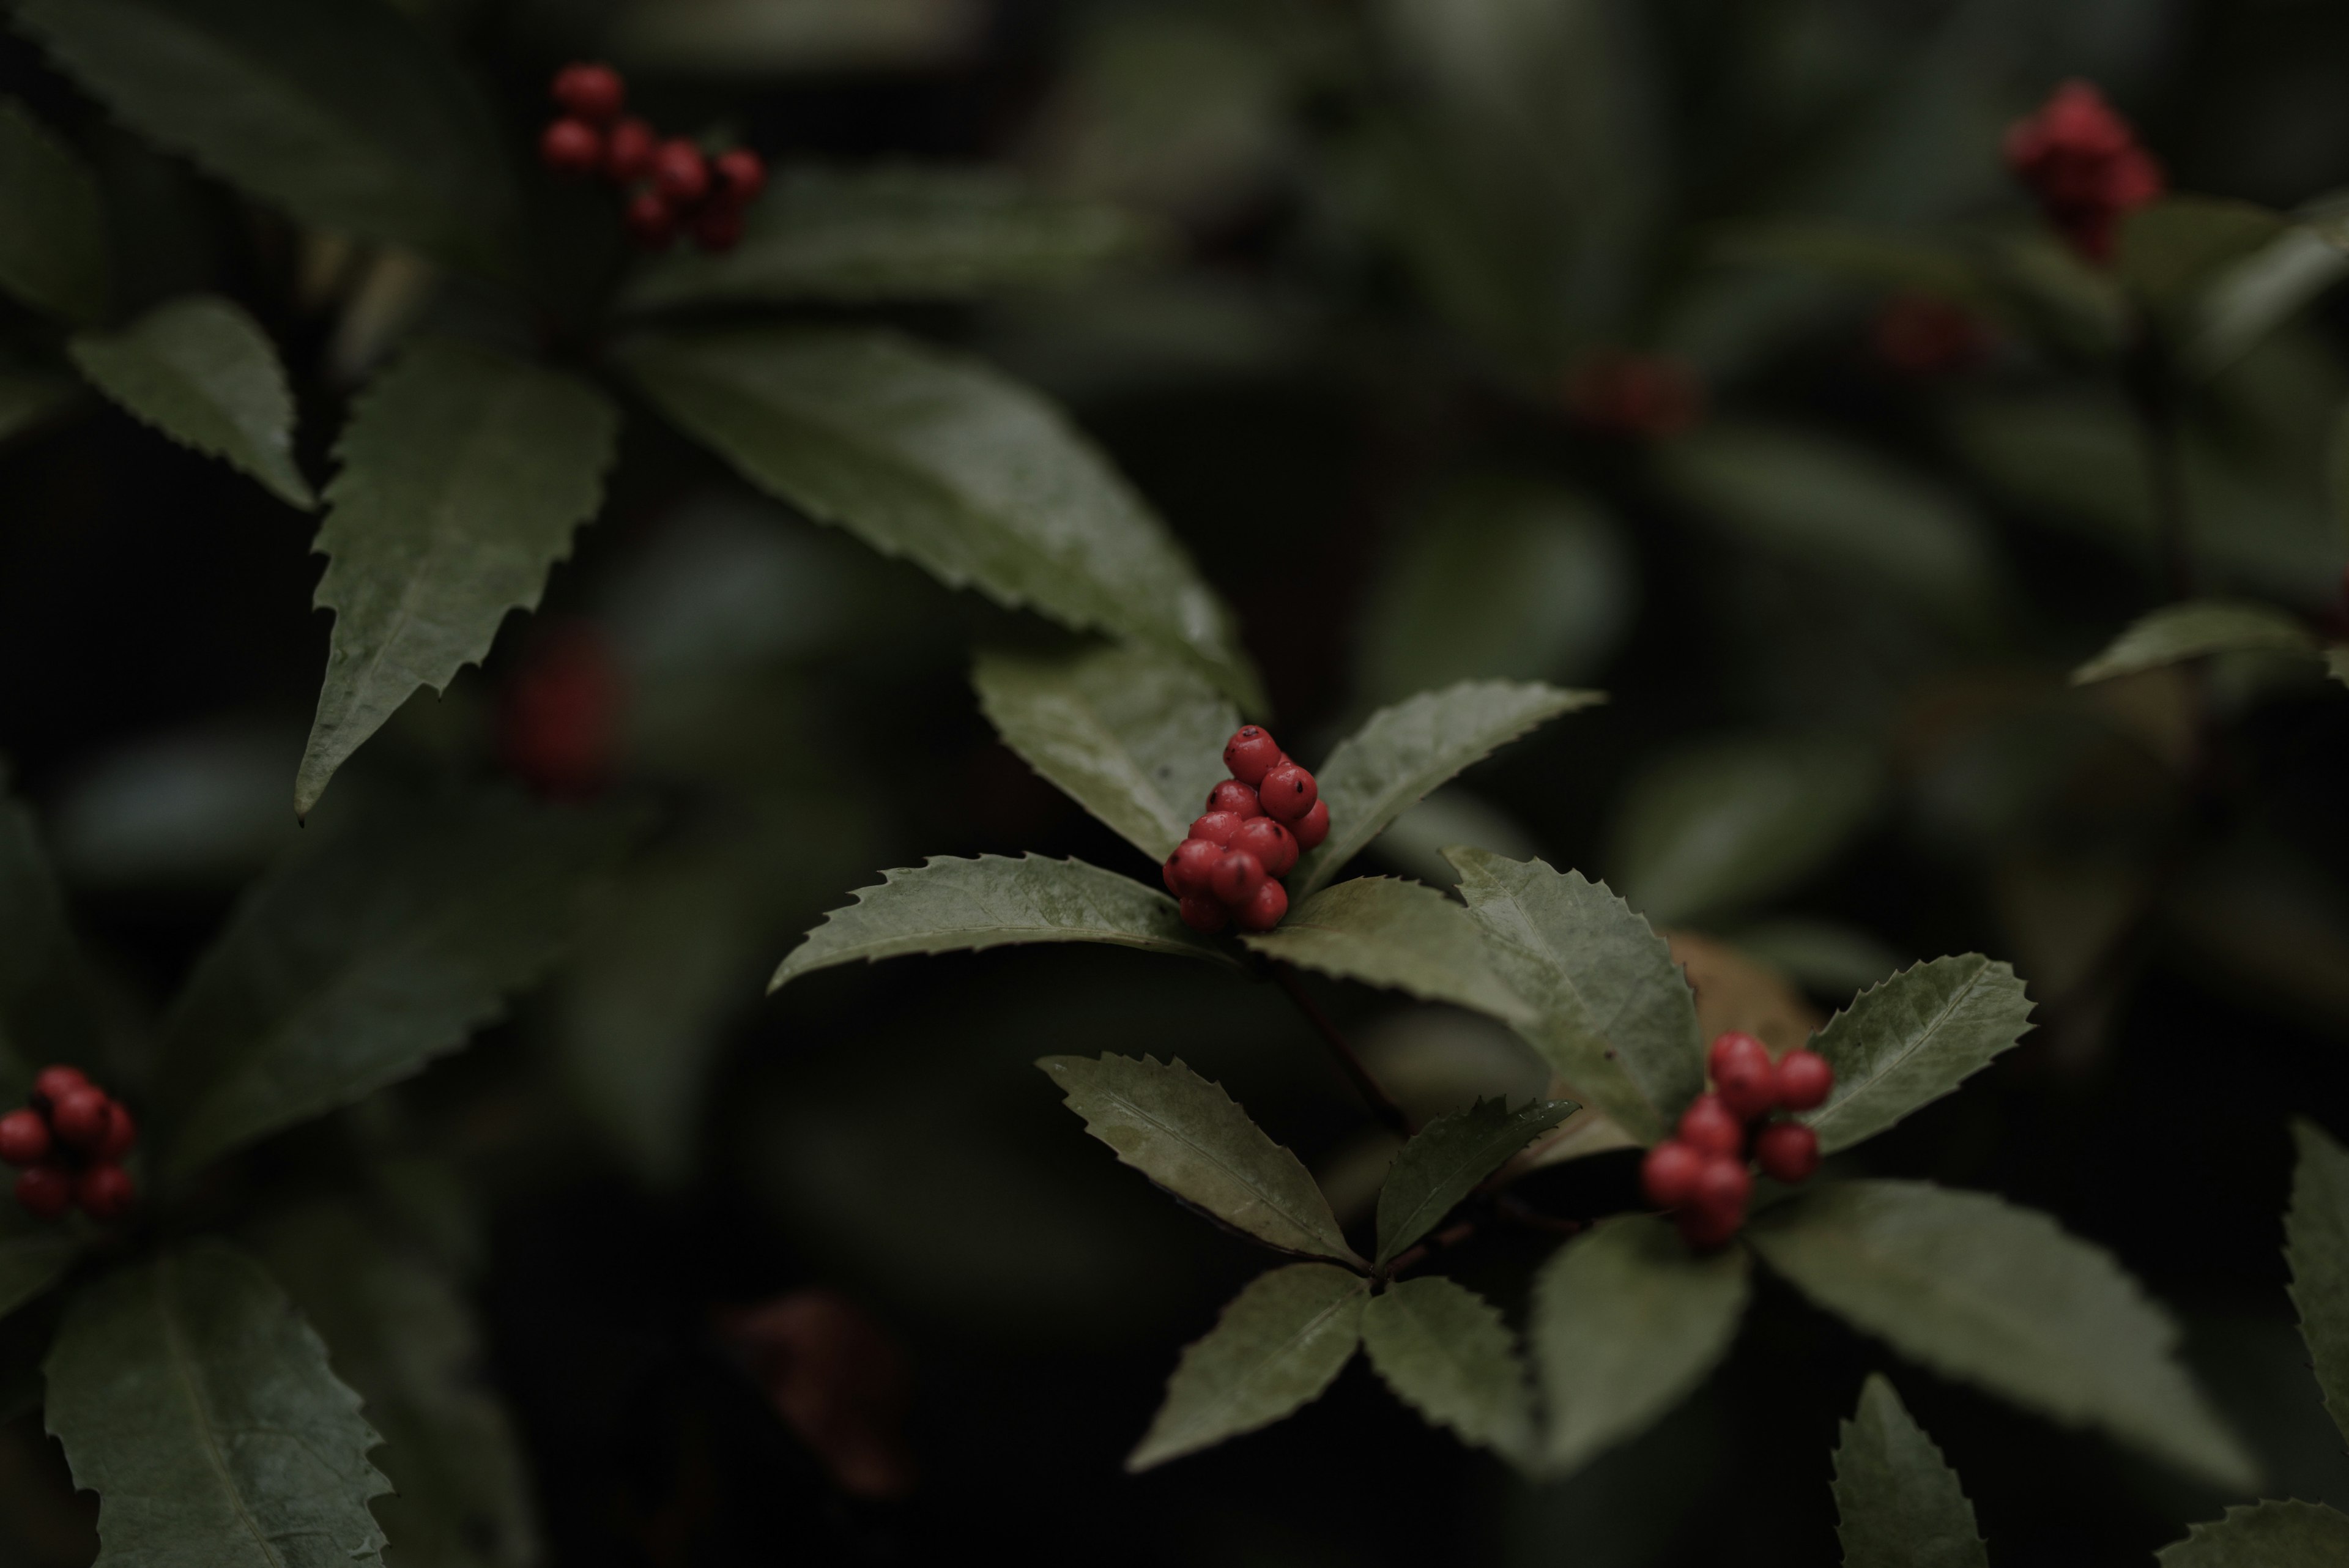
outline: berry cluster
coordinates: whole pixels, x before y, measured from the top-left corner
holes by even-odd
[[[1578,364],[1568,378],[1565,392],[1567,411],[1577,423],[1596,433],[1617,438],[1669,437],[1689,429],[1702,418],[1705,400],[1703,385],[1687,365],[1675,358],[1609,350],[1593,355]]]
[[[1708,1068],[1715,1088],[1693,1100],[1680,1119],[1676,1135],[1650,1148],[1641,1168],[1642,1187],[1651,1201],[1673,1213],[1684,1239],[1692,1246],[1708,1249],[1726,1242],[1743,1226],[1753,1181],[1746,1165],[1749,1127],[1777,1111],[1806,1111],[1825,1103],[1833,1086],[1834,1072],[1823,1056],[1798,1049],[1774,1063],[1764,1044],[1751,1034],[1731,1032],[1717,1036],[1708,1053]],[[1800,1183],[1816,1171],[1821,1158],[1816,1134],[1805,1124],[1784,1120],[1765,1122],[1752,1137],[1751,1155],[1765,1174],[1784,1183]]]
[[[1187,837],[1163,864],[1164,885],[1180,899],[1182,919],[1194,929],[1211,934],[1236,921],[1243,930],[1264,931],[1276,927],[1288,910],[1288,896],[1280,879],[1292,868],[1302,851],[1320,845],[1330,830],[1330,814],[1312,774],[1288,758],[1266,730],[1248,724],[1234,733],[1222,754],[1232,777],[1215,786]]]
[[[693,141],[678,136],[663,140],[646,119],[622,115],[626,89],[620,73],[605,64],[574,63],[556,72],[550,93],[563,113],[549,123],[540,140],[540,155],[547,169],[575,177],[599,176],[626,192],[623,223],[636,244],[647,250],[666,249],[682,229],[708,252],[730,250],[742,236],[744,209],[764,186],[766,169],[756,152],[736,147],[709,158]]]
[[[119,1162],[136,1143],[137,1128],[127,1108],[91,1084],[78,1068],[52,1064],[36,1077],[29,1106],[0,1116],[0,1160],[23,1168],[14,1189],[19,1204],[36,1219],[55,1219],[78,1202],[97,1220],[111,1220],[128,1211],[137,1197],[134,1183]]]
[[[2161,195],[2166,181],[2159,164],[2137,143],[2132,127],[2110,108],[2095,85],[2076,78],[2061,84],[2038,112],[2009,128],[2003,149],[2010,171],[2037,197],[2047,218],[2085,258],[2100,263],[2109,259],[2119,219]]]

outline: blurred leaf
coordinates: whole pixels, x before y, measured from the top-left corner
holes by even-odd
[[[2333,679],[2345,686],[2349,686],[2349,646],[2336,646],[2326,650],[2324,656],[2327,672]]]
[[[1572,492],[1532,483],[1489,482],[1461,487],[1414,525],[1387,559],[1362,617],[1366,629],[1358,663],[1362,691],[1371,701],[1392,701],[1467,679],[1567,680],[1590,675],[1628,629],[1635,611],[1634,566],[1611,518]]]
[[[1303,856],[1288,880],[1291,898],[1301,899],[1321,887],[1404,811],[1454,776],[1550,719],[1606,701],[1602,693],[1562,691],[1537,683],[1464,681],[1439,691],[1423,693],[1375,712],[1353,735],[1339,742],[1317,774],[1319,796],[1330,812],[1330,835],[1321,846]]]
[[[1576,1093],[1645,1144],[1665,1137],[1682,1107],[1703,1088],[1702,1046],[1690,990],[1661,938],[1607,887],[1571,870],[1561,874],[1539,859],[1519,864],[1485,852],[1462,850],[1452,855],[1463,876],[1460,891],[1485,938],[1487,956],[1509,983],[1539,1011],[1538,1022],[1524,1032]]]
[[[771,992],[808,971],[853,961],[983,949],[1020,942],[1093,941],[1236,964],[1228,949],[1194,932],[1182,923],[1174,899],[1130,877],[1075,860],[1055,861],[1030,855],[1016,860],[987,855],[971,860],[932,857],[920,867],[884,871],[884,883],[855,890],[855,903],[833,910],[779,966],[768,985]]]
[[[2247,1490],[2257,1483],[2254,1462],[2211,1409],[2175,1355],[2178,1333],[2170,1319],[2104,1251],[2067,1235],[2050,1218],[1986,1195],[1901,1181],[1864,1181],[1816,1187],[1755,1215],[1745,1235],[1768,1263],[1819,1304],[1945,1376],[1970,1381],[2068,1426],[2094,1425],[2138,1449],[2230,1490]]]
[[[2230,265],[2246,259],[2286,232],[2282,215],[2251,202],[2189,194],[2170,194],[2127,214],[2121,221],[2116,265],[2118,275],[2138,296],[2158,309],[2171,310],[2189,306],[2194,296]]]
[[[0,358],[0,442],[35,429],[83,396],[82,388],[75,378]]]
[[[1831,1153],[1868,1138],[1957,1087],[2028,1032],[2033,1005],[2011,965],[1969,953],[1916,964],[1863,992],[1809,1043],[1836,1070],[1829,1101],[1804,1117],[1818,1131],[1823,1150]]]
[[[1294,906],[1280,925],[1270,932],[1243,936],[1246,944],[1258,953],[1337,977],[1398,991],[1429,1001],[1450,1002],[1514,1023],[1531,1021],[1528,1005],[1488,966],[1476,929],[1458,905],[1432,888],[1391,878],[1363,877],[1339,883]]]
[[[1840,1423],[1833,1486],[1845,1568],[1988,1568],[1987,1552],[1959,1478],[1881,1375],[1868,1376],[1855,1417]]]
[[[681,251],[650,263],[621,293],[622,308],[649,310],[719,302],[868,301],[963,299],[1001,291],[1067,285],[1146,248],[1150,233],[1132,216],[1110,206],[1038,192],[1007,171],[973,168],[883,167],[851,171],[801,168],[785,171],[749,211],[743,240],[722,254]]]
[[[97,183],[78,155],[53,134],[16,99],[0,99],[0,209],[8,214],[0,230],[0,286],[26,304],[82,323],[100,318],[107,308],[109,259],[104,213]]]
[[[200,1241],[109,1274],[75,1295],[46,1363],[47,1429],[62,1442],[77,1487],[99,1493],[100,1562],[171,1568],[284,1568],[290,1561],[380,1568],[385,1539],[367,1506],[391,1487],[367,1458],[379,1439],[360,1414],[361,1397],[330,1371],[326,1347],[275,1283],[247,1256],[216,1241]]]
[[[1222,748],[1240,722],[1231,704],[1191,668],[1141,649],[1103,647],[1050,659],[982,651],[971,675],[982,709],[1006,744],[1038,772],[1154,860],[1163,860],[1182,842],[1213,787],[1226,776]]]
[[[1727,265],[1786,266],[1822,273],[1878,289],[1920,294],[1982,309],[1994,307],[1995,296],[1972,258],[1959,247],[1922,237],[1909,230],[1826,221],[1781,221],[1739,225],[1717,236],[1713,258]]]
[[[1533,1139],[1580,1107],[1569,1101],[1535,1101],[1512,1113],[1504,1098],[1480,1099],[1469,1110],[1433,1120],[1401,1149],[1379,1195],[1377,1264],[1382,1268],[1425,1234],[1495,1170]]]
[[[2182,356],[2190,369],[2206,377],[2227,369],[2316,297],[2349,274],[2349,255],[2304,229],[2292,229],[2221,270],[2202,293]]]
[[[258,872],[272,854],[305,832],[285,810],[284,774],[300,751],[304,732],[274,723],[231,721],[141,738],[109,751],[80,770],[56,805],[54,832],[59,869],[69,883],[103,889],[233,891]]]
[[[1312,1176],[1292,1152],[1271,1140],[1219,1085],[1196,1075],[1177,1059],[1168,1064],[1105,1054],[1098,1060],[1071,1055],[1044,1057],[1036,1064],[1064,1091],[1069,1106],[1086,1120],[1088,1131],[1156,1184],[1276,1250],[1360,1263]]]
[[[505,273],[516,241],[512,192],[497,126],[471,85],[416,23],[380,0],[19,0],[15,15],[79,82],[135,130],[315,225],[407,244],[467,267]]]
[[[336,448],[341,469],[326,491],[329,508],[315,546],[331,557],[314,602],[336,612],[333,644],[310,738],[297,777],[296,815],[307,815],[336,770],[422,685],[442,691],[465,664],[483,659],[510,608],[535,608],[553,565],[568,555],[574,532],[600,508],[604,472],[614,459],[619,413],[597,389],[578,379],[453,340],[426,340],[411,348],[362,394]]]
[[[2297,1117],[2292,1128],[2298,1153],[2292,1203],[2285,1219],[2286,1257],[2292,1274],[2290,1291],[2325,1407],[2344,1436],[2349,1436],[2349,1154],[2313,1122]]]
[[[1779,737],[1718,741],[1682,749],[1647,767],[1628,785],[1610,837],[1610,858],[1626,898],[1652,920],[1671,924],[1767,900],[1819,871],[1852,841],[1876,812],[1885,781],[1872,746],[1837,739]]]
[[[533,807],[497,796],[428,807],[403,805],[360,816],[275,868],[251,892],[191,974],[167,1023],[152,1102],[158,1169],[175,1180],[243,1143],[347,1104],[418,1071],[503,1013],[508,995],[534,981],[562,955],[586,886],[607,868],[625,841],[612,819]]]
[[[629,0],[611,25],[607,47],[623,64],[657,72],[686,71],[730,76],[918,68],[947,63],[968,52],[984,36],[987,13],[978,0]]]
[[[1446,1278],[1423,1277],[1392,1283],[1366,1303],[1360,1325],[1363,1345],[1372,1365],[1396,1396],[1432,1423],[1451,1428],[1465,1441],[1492,1449],[1516,1463],[1530,1462],[1533,1450],[1533,1402],[1513,1334],[1499,1312],[1478,1295]]]
[[[2199,601],[2168,606],[2147,614],[2120,634],[2106,650],[2073,672],[2073,683],[2082,684],[2137,672],[2213,653],[2251,649],[2305,654],[2317,652],[2315,639],[2298,618],[2271,606],[2247,602]]]
[[[1071,627],[1134,639],[1196,662],[1245,709],[1263,706],[1255,674],[1237,645],[1229,615],[1159,519],[1053,404],[979,363],[889,333],[774,328],[638,339],[621,352],[625,362],[664,413],[731,462],[752,483],[825,522],[842,525],[885,555],[906,556],[953,587],[973,586],[1007,607],[1030,607]]]
[[[1252,1282],[1225,1309],[1211,1333],[1186,1348],[1168,1384],[1167,1397],[1144,1437],[1124,1463],[1128,1472],[1137,1472],[1278,1421],[1320,1396],[1350,1359],[1359,1339],[1368,1282],[1359,1275],[1322,1263],[1297,1263],[1276,1269]]]
[[[353,1205],[330,1201],[311,1204],[271,1221],[256,1240],[260,1255],[326,1345],[334,1371],[364,1399],[367,1417],[381,1436],[377,1462],[394,1492],[375,1501],[374,1510],[392,1544],[392,1562],[431,1564],[435,1568],[529,1568],[538,1555],[531,1487],[506,1411],[483,1376],[484,1348],[471,1310],[449,1280],[425,1259],[391,1241]]]
[[[1807,991],[1831,995],[1853,992],[1880,981],[1902,966],[1899,953],[1868,932],[1832,922],[1791,917],[1773,919],[1738,929],[1733,939],[1737,948],[1791,978]]]
[[[289,504],[308,511],[316,498],[293,459],[292,443],[295,412],[285,374],[269,338],[243,309],[215,296],[194,296],[160,306],[121,332],[79,335],[67,346],[74,360],[87,377],[114,401],[179,443],[224,461],[254,478]]]
[[[2229,1508],[2221,1523],[2193,1525],[2187,1539],[2161,1549],[2156,1555],[2162,1568],[2326,1568],[2349,1558],[2349,1518],[2321,1504],[2285,1500]]]
[[[1536,1276],[1528,1328],[1547,1412],[1547,1469],[1563,1476],[1651,1425],[1692,1392],[1728,1351],[1749,1296],[1748,1259],[1737,1247],[1705,1255],[1694,1254],[1664,1220],[1644,1216],[1614,1220],[1561,1247]]]

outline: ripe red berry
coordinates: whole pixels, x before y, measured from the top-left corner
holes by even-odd
[[[1669,1210],[1681,1209],[1694,1197],[1697,1178],[1707,1158],[1694,1147],[1675,1138],[1661,1141],[1648,1151],[1641,1167],[1641,1186],[1649,1199],[1660,1208]]]
[[[2120,217],[2161,195],[2167,182],[2160,165],[2138,144],[2132,126],[2114,111],[2093,83],[2076,79],[2061,84],[2039,111],[2008,130],[2004,149],[2010,170],[2039,200],[2045,216],[2084,256],[2099,263],[2110,257]]]
[[[1247,904],[1236,911],[1235,918],[1242,929],[1253,931],[1265,931],[1274,929],[1285,916],[1289,906],[1285,889],[1278,881],[1268,878],[1259,884]]]
[[[1181,919],[1192,929],[1208,935],[1223,929],[1231,917],[1225,907],[1211,896],[1190,895],[1183,898],[1180,903]]]
[[[93,1152],[98,1159],[110,1162],[118,1161],[135,1146],[138,1135],[137,1126],[128,1109],[118,1100],[109,1100],[110,1117],[107,1136]]]
[[[102,1220],[114,1219],[128,1211],[135,1200],[136,1191],[131,1178],[118,1164],[99,1163],[83,1172],[77,1182],[75,1194],[83,1208],[95,1218]]]
[[[1825,1103],[1833,1088],[1834,1074],[1831,1065],[1818,1054],[1803,1048],[1791,1052],[1776,1064],[1775,1071],[1775,1098],[1781,1107],[1797,1112],[1815,1108]]]
[[[110,1101],[102,1091],[86,1085],[67,1093],[56,1102],[50,1119],[53,1131],[59,1141],[78,1149],[92,1149],[104,1141],[109,1128],[111,1115]]]
[[[1168,861],[1170,888],[1177,897],[1209,896],[1208,877],[1216,862],[1221,859],[1226,852],[1223,846],[1194,836],[1180,844]]]
[[[1679,1210],[1674,1216],[1676,1225],[1684,1241],[1692,1248],[1704,1251],[1719,1248],[1733,1239],[1742,1226],[1744,1218],[1742,1210],[1715,1211],[1691,1206]]]
[[[54,1219],[65,1213],[74,1199],[74,1183],[72,1176],[61,1167],[54,1165],[36,1165],[23,1171],[16,1180],[15,1191],[18,1202],[30,1214],[38,1219]]]
[[[668,203],[657,190],[645,190],[632,196],[623,209],[623,223],[632,241],[641,249],[660,250],[669,245],[675,235],[676,217]]]
[[[552,171],[567,176],[580,176],[594,172],[604,161],[604,144],[600,134],[591,126],[576,119],[558,119],[548,125],[542,136],[539,151],[543,163]]]
[[[36,1109],[45,1109],[74,1089],[88,1086],[88,1079],[80,1069],[67,1064],[54,1064],[43,1069],[34,1080],[32,1097]]]
[[[606,134],[604,175],[617,184],[631,184],[649,174],[658,140],[651,126],[642,119],[631,117],[615,123]]]
[[[1312,774],[1294,763],[1283,763],[1268,773],[1258,786],[1259,797],[1266,814],[1284,823],[1295,822],[1305,816],[1318,801],[1318,786]]]
[[[554,100],[570,114],[587,120],[600,122],[617,114],[626,102],[626,86],[619,73],[606,64],[574,63],[556,72],[550,93]]]
[[[589,622],[544,630],[502,691],[497,739],[502,763],[536,794],[559,800],[593,797],[609,782],[619,752],[623,693],[617,662],[601,633]]]
[[[737,208],[749,204],[761,191],[766,182],[766,170],[763,161],[757,153],[748,149],[735,148],[719,154],[713,161],[713,169],[721,194]]]
[[[1228,846],[1238,832],[1245,819],[1231,812],[1217,811],[1206,814],[1195,820],[1189,831],[1191,837],[1204,840],[1220,846]]]
[[[1228,907],[1237,909],[1248,905],[1267,878],[1262,864],[1253,854],[1235,849],[1227,853],[1217,862],[1209,874],[1209,884],[1214,896]]]
[[[744,231],[744,220],[740,210],[730,205],[713,202],[703,207],[693,220],[692,232],[697,244],[706,252],[721,253],[733,249],[740,241]]]
[[[657,188],[674,207],[688,208],[698,204],[708,193],[709,183],[709,167],[699,149],[684,138],[674,138],[661,144],[654,155],[653,178]]]
[[[1268,732],[1257,726],[1247,725],[1236,732],[1224,749],[1223,759],[1233,776],[1239,781],[1253,786],[1260,784],[1268,773],[1285,760],[1279,747]]]
[[[1290,826],[1301,849],[1308,850],[1317,847],[1325,840],[1330,830],[1330,821],[1327,802],[1317,800],[1311,810]]]
[[[1777,1087],[1772,1060],[1766,1046],[1752,1034],[1733,1032],[1718,1036],[1708,1053],[1708,1065],[1717,1091],[1728,1108],[1742,1120],[1751,1122],[1769,1113],[1777,1105]]]
[[[1752,1190],[1752,1176],[1743,1162],[1733,1156],[1718,1155],[1708,1157],[1698,1172],[1691,1199],[1691,1206],[1715,1214],[1735,1214],[1741,1220]]]
[[[1257,789],[1234,778],[1217,784],[1210,792],[1205,809],[1209,812],[1228,811],[1245,819],[1264,815]]]
[[[0,1116],[0,1161],[19,1167],[36,1164],[49,1154],[53,1140],[48,1125],[39,1113],[28,1108],[20,1108]]]
[[[1717,1035],[1708,1048],[1706,1064],[1708,1075],[1718,1077],[1725,1064],[1733,1061],[1759,1059],[1766,1063],[1769,1059],[1767,1047],[1762,1041],[1750,1033],[1735,1031],[1729,1031]]]
[[[1716,1094],[1704,1094],[1693,1100],[1683,1113],[1677,1128],[1680,1139],[1707,1155],[1733,1158],[1742,1152],[1744,1140],[1744,1126]]]
[[[1762,1128],[1755,1138],[1755,1158],[1763,1171],[1773,1179],[1789,1184],[1803,1182],[1817,1169],[1821,1158],[1817,1136],[1812,1128],[1799,1122],[1775,1122]]]
[[[1230,847],[1255,855],[1269,877],[1284,877],[1294,866],[1299,856],[1298,841],[1286,827],[1263,815],[1245,819]]]

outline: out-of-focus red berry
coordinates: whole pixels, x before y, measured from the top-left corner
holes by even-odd
[[[551,89],[552,99],[568,113],[592,122],[601,122],[617,115],[626,103],[626,84],[618,72],[606,64],[580,62],[566,66],[555,74]]]
[[[757,153],[748,149],[735,148],[719,154],[711,161],[719,194],[736,208],[745,206],[758,196],[765,185],[767,174],[763,161]]]
[[[595,172],[604,161],[604,142],[596,130],[579,119],[560,119],[548,125],[541,136],[540,151],[542,161],[551,171],[568,176],[582,176]]]
[[[1319,846],[1326,838],[1330,830],[1330,821],[1327,801],[1317,800],[1315,805],[1303,817],[1289,825],[1301,850],[1309,850]]]
[[[1747,1123],[1755,1120],[1777,1107],[1777,1087],[1772,1061],[1765,1044],[1751,1034],[1732,1032],[1717,1038],[1710,1051],[1708,1064],[1718,1094],[1733,1114]]]
[[[1246,819],[1230,811],[1213,811],[1197,817],[1190,827],[1189,836],[1220,846],[1228,846],[1233,841]]]
[[[744,232],[744,220],[741,212],[733,206],[713,202],[704,206],[694,217],[691,229],[696,242],[705,252],[722,253],[730,250],[740,244]]]
[[[1251,786],[1258,785],[1269,771],[1284,760],[1282,752],[1271,736],[1259,726],[1247,725],[1236,732],[1224,749],[1223,760],[1234,778]]]
[[[675,211],[657,191],[648,189],[634,193],[623,208],[623,226],[633,243],[641,249],[656,251],[667,248],[674,241],[677,223]]]
[[[32,1096],[36,1108],[47,1108],[73,1090],[89,1085],[87,1076],[80,1069],[66,1064],[54,1064],[43,1069],[35,1078]]]
[[[1688,1144],[1675,1138],[1664,1140],[1649,1149],[1641,1163],[1641,1188],[1651,1201],[1661,1209],[1676,1210],[1687,1204],[1694,1196],[1697,1179],[1707,1156]]]
[[[1741,1220],[1752,1192],[1753,1178],[1744,1163],[1733,1156],[1715,1155],[1706,1158],[1694,1183],[1689,1206],[1716,1214],[1735,1213]]]
[[[1268,931],[1277,927],[1288,911],[1288,901],[1285,889],[1278,881],[1268,878],[1259,884],[1247,903],[1236,911],[1235,919],[1242,929],[1252,931]]]
[[[23,1171],[16,1179],[15,1192],[19,1205],[36,1219],[54,1219],[62,1215],[70,1207],[74,1194],[74,1179],[68,1171],[57,1165],[36,1165]]]
[[[38,1112],[28,1108],[19,1108],[0,1116],[0,1161],[18,1167],[36,1165],[49,1154],[54,1143],[48,1125]]]
[[[2159,197],[2167,183],[2160,165],[2137,143],[2132,126],[2113,110],[2095,84],[2075,78],[2060,84],[2039,110],[2008,129],[2003,150],[2011,171],[2037,198],[2047,219],[2085,258],[2100,263],[2110,258],[2120,218]]]
[[[1262,865],[1267,874],[1274,877],[1285,877],[1294,866],[1299,853],[1296,838],[1285,826],[1267,816],[1256,815],[1246,820],[1233,840],[1232,849],[1252,854]]]
[[[1743,1152],[1745,1132],[1743,1121],[1731,1111],[1717,1094],[1704,1094],[1693,1100],[1683,1113],[1676,1129],[1680,1139],[1709,1157],[1735,1158]]]
[[[105,1140],[111,1122],[111,1103],[104,1092],[87,1085],[68,1092],[56,1102],[50,1115],[50,1126],[58,1141],[78,1149],[92,1150]]]
[[[657,190],[675,207],[685,210],[698,205],[709,192],[709,164],[698,148],[688,140],[675,137],[660,144],[654,156],[653,178]]]
[[[606,135],[603,173],[616,184],[630,184],[649,175],[658,140],[656,133],[647,120],[630,116],[613,125]]]
[[[1744,1217],[1742,1210],[1715,1211],[1692,1206],[1678,1210],[1672,1218],[1686,1244],[1698,1251],[1712,1251],[1728,1243],[1743,1226]]]
[[[537,794],[561,800],[590,797],[609,783],[618,751],[623,694],[617,668],[600,633],[584,623],[553,631],[531,649],[505,687],[500,712],[499,750],[506,766]]]
[[[1221,930],[1229,923],[1230,916],[1225,906],[1210,895],[1191,895],[1182,898],[1180,904],[1180,915],[1185,923],[1194,929],[1206,934],[1212,934]]]
[[[1875,354],[1885,365],[1905,376],[1926,378],[1965,369],[1981,361],[1988,354],[1992,335],[1981,317],[1963,306],[1932,295],[1903,294],[1888,300],[1877,314],[1871,335]]]
[[[1756,1161],[1765,1174],[1779,1181],[1791,1184],[1806,1181],[1818,1168],[1821,1157],[1817,1136],[1812,1128],[1801,1123],[1781,1121],[1765,1126],[1756,1136],[1754,1151]]]
[[[1264,867],[1255,855],[1234,848],[1218,860],[1209,874],[1209,885],[1214,896],[1228,907],[1237,910],[1247,905],[1266,880]]]
[[[82,1172],[76,1184],[75,1195],[84,1209],[95,1218],[103,1220],[118,1218],[132,1207],[136,1197],[135,1186],[130,1177],[119,1165],[99,1162]]]
[[[1832,1090],[1835,1076],[1831,1065],[1820,1055],[1805,1048],[1791,1052],[1775,1065],[1775,1073],[1776,1103],[1783,1108],[1794,1111],[1811,1110],[1825,1103]]]
[[[1245,819],[1263,815],[1259,796],[1256,789],[1235,779],[1228,779],[1216,784],[1210,792],[1205,809],[1209,812],[1228,811]]]
[[[93,1152],[98,1159],[108,1161],[118,1161],[136,1145],[138,1135],[137,1124],[128,1110],[119,1100],[109,1100],[109,1127],[104,1138]]]
[[[1578,423],[1599,433],[1616,436],[1653,438],[1674,435],[1696,424],[1705,407],[1703,389],[1693,371],[1677,359],[1609,350],[1586,359],[1568,375],[1565,396],[1568,412]]]
[[[1259,799],[1267,815],[1285,824],[1295,822],[1305,816],[1318,801],[1318,785],[1311,773],[1293,763],[1282,763],[1268,772],[1258,785]]]
[[[1758,1063],[1766,1065],[1770,1060],[1767,1046],[1757,1037],[1745,1032],[1727,1031],[1716,1036],[1708,1047],[1706,1064],[1708,1075],[1718,1078],[1725,1067],[1737,1063]]]

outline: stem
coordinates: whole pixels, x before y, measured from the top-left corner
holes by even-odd
[[[1400,1136],[1410,1138],[1419,1131],[1417,1123],[1375,1078],[1346,1039],[1310,997],[1291,966],[1278,960],[1268,964],[1270,974],[1324,1041],[1340,1067],[1379,1120]]]

